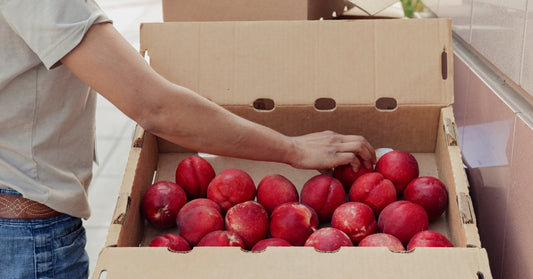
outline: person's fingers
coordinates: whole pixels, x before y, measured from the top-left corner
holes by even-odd
[[[371,144],[362,136],[356,135],[344,135],[331,131],[324,131],[313,133],[293,138],[297,142],[296,146],[302,147],[301,151],[302,157],[292,166],[307,168],[313,166],[322,173],[329,173],[325,168],[333,168],[340,165],[347,164],[351,164],[355,172],[362,166],[366,168],[371,169],[376,160],[376,156],[375,151]]]
[[[365,142],[346,142],[338,145],[338,153],[350,152],[356,155],[363,161],[363,165],[367,168],[371,168],[374,162],[376,157],[374,149]],[[354,161],[356,160],[351,160]]]
[[[350,163],[354,172],[357,173],[359,170],[361,163],[359,159],[357,158],[356,158]],[[367,168],[365,164],[366,169]]]
[[[362,136],[356,135],[346,135],[341,137],[341,143],[356,144],[353,146],[348,146],[343,148],[353,148],[353,150],[341,150],[344,151],[361,151],[361,149],[365,149],[369,151],[369,154],[373,155],[369,158],[364,159],[375,160],[375,150],[371,144]]]

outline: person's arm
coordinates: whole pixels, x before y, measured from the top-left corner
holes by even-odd
[[[356,154],[363,158],[367,166],[375,161],[374,149],[363,137],[355,135],[341,135],[329,131],[296,137],[289,137],[266,127],[244,119],[232,113],[192,91],[168,81],[154,71],[139,54],[116,30],[111,23],[93,25],[79,45],[60,61],[77,76],[102,95],[147,131],[172,142],[191,149],[212,154],[256,160],[283,162],[298,168],[311,169],[325,169],[348,163],[359,164],[355,158]]]

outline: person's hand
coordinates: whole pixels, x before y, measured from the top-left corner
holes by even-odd
[[[316,169],[323,172],[344,164],[351,164],[354,170],[357,171],[361,163],[367,168],[371,168],[376,161],[376,156],[374,148],[371,145],[363,136],[355,135],[344,135],[329,131],[324,131],[295,137],[291,137],[296,151],[292,158],[288,158],[289,164],[294,167],[304,169]]]

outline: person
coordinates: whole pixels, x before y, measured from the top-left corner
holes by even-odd
[[[280,162],[302,169],[330,169],[338,165],[352,163],[355,169],[361,163],[368,167],[375,162],[375,152],[370,143],[361,135],[344,135],[326,131],[298,136],[287,136],[274,130],[239,117],[192,91],[170,82],[158,75],[113,26],[111,21],[93,0],[0,0],[0,36],[2,44],[0,51],[1,70],[0,77],[0,278],[86,278],[88,274],[88,258],[84,249],[86,241],[82,220],[91,216],[86,192],[91,180],[92,162],[94,155],[94,134],[96,94],[100,94],[147,131],[172,142],[194,150],[219,155],[258,160]]]

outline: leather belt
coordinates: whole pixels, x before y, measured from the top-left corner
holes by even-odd
[[[0,218],[9,219],[41,219],[54,217],[63,214],[52,209],[45,205],[29,199],[22,197],[22,195],[2,194],[0,192]]]

